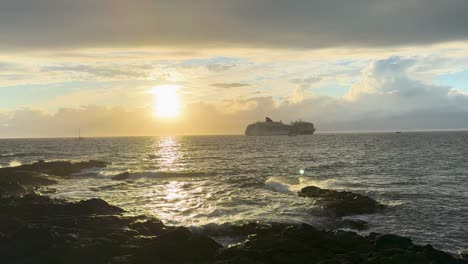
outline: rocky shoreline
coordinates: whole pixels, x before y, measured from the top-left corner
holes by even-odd
[[[178,263],[365,263],[468,263],[467,256],[462,254],[458,257],[436,249],[429,245],[422,246],[413,244],[411,239],[390,234],[379,234],[373,233],[363,236],[351,231],[345,231],[338,229],[320,230],[306,224],[295,224],[273,223],[266,225],[252,223],[241,225],[224,224],[215,228],[194,232],[184,227],[166,226],[158,219],[146,216],[125,216],[123,209],[109,204],[104,200],[96,199],[74,202],[50,198],[40,194],[43,187],[52,185],[61,180],[65,180],[72,174],[89,168],[106,166],[107,162],[95,161],[73,163],[64,161],[48,162],[40,161],[32,164],[0,169],[0,263]],[[309,197],[338,219],[343,216],[373,213],[384,210],[384,206],[366,196],[350,192],[341,192],[310,186],[301,190],[298,195],[305,197]],[[365,229],[367,223],[350,220],[339,220],[335,228]],[[243,242],[225,248],[212,238],[221,236],[240,237]]]

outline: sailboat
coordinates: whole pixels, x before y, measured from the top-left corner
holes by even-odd
[[[81,130],[80,128],[78,132],[78,136],[77,140],[84,140],[83,136],[82,138],[81,135]]]

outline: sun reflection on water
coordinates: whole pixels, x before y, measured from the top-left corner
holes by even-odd
[[[183,156],[183,153],[181,147],[180,139],[175,137],[165,137],[157,140],[155,144],[156,144],[155,149],[155,156],[159,158],[157,160],[161,169],[167,171],[175,171],[179,170],[181,166],[180,161]]]

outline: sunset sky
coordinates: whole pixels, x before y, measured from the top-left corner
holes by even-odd
[[[269,117],[287,122],[299,119],[314,122],[319,132],[336,131],[375,131],[453,129],[468,128],[468,0],[398,0],[386,1],[364,0],[341,1],[219,0],[143,0],[135,1],[113,0],[8,0],[0,2],[0,137],[39,137],[76,136],[79,127],[85,136],[119,136],[193,134],[243,134],[246,124]]]

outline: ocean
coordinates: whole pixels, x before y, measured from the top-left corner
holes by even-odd
[[[413,132],[400,134],[392,133],[319,134],[293,137],[284,136],[270,137],[222,136],[139,137],[68,139],[0,139],[0,166],[7,167],[42,160],[66,160],[77,161],[95,159],[112,162],[107,168],[84,171],[51,187],[47,192],[49,196],[71,200],[100,198],[125,209],[130,215],[149,214],[159,218],[166,224],[188,226],[194,229],[201,229],[225,223],[261,222],[307,223],[320,227],[331,221],[330,216],[311,199],[298,197],[297,192],[302,188],[309,185],[338,190],[347,190],[367,195],[387,205],[387,209],[375,214],[349,217],[369,221],[369,229],[363,232],[393,233],[410,237],[415,243],[428,244],[452,252],[468,247],[468,132]],[[112,176],[126,171],[131,172],[131,179],[123,181],[112,180]]]

